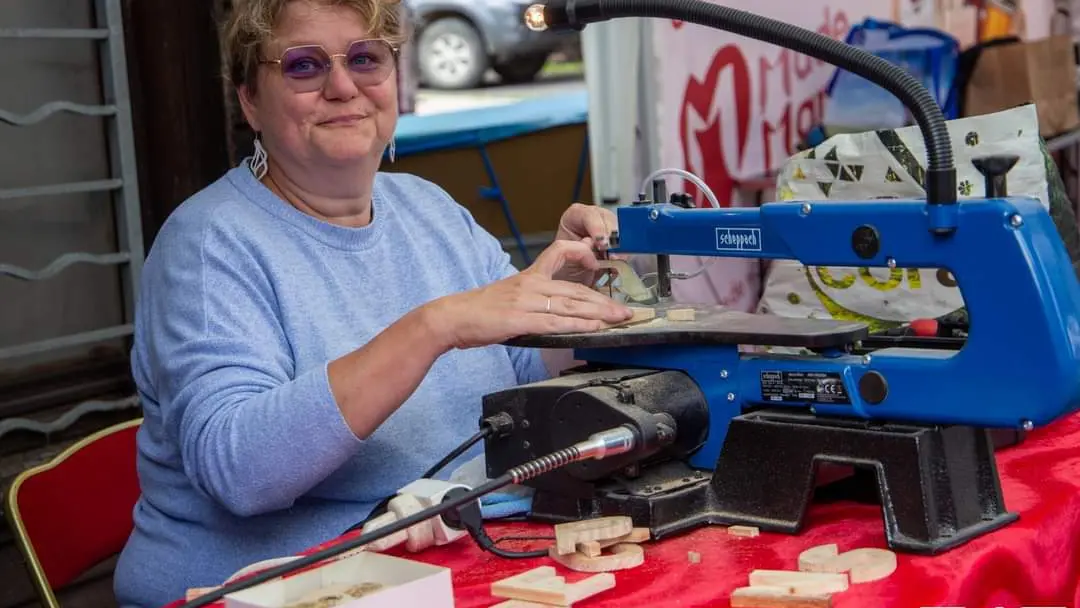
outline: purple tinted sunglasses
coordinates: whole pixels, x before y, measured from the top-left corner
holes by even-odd
[[[259,61],[263,64],[279,64],[283,76],[295,92],[311,92],[321,89],[324,85],[336,58],[344,58],[346,67],[358,87],[374,86],[383,82],[395,68],[398,49],[382,39],[358,40],[350,43],[346,52],[342,54],[330,54],[320,45],[308,45],[292,47],[285,50],[279,59]]]

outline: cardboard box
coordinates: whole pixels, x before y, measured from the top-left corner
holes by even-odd
[[[294,606],[317,606],[321,608],[402,608],[408,606],[422,606],[426,608],[453,608],[454,602],[451,574],[449,569],[377,553],[361,551],[353,555],[302,573],[262,584],[225,596],[225,608],[290,608]],[[343,595],[342,590],[372,583],[381,586],[354,599],[345,599],[316,604],[304,604],[325,595]]]
[[[1080,114],[1077,97],[1077,75],[1072,40],[1066,36],[1054,36],[1040,40],[988,46],[982,50],[966,88],[963,115],[969,116],[993,113],[1029,103],[1035,103],[1039,117],[1040,133],[1046,139],[1080,127]]]

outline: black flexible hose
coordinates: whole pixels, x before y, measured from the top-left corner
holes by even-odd
[[[365,534],[278,566],[273,567],[238,581],[233,582],[183,604],[180,608],[199,608],[215,602],[228,595],[300,570],[379,540],[432,518],[437,517],[475,501],[481,497],[509,485],[520,483],[579,460],[583,455],[575,445],[524,463],[511,469],[501,476],[471,490],[447,495],[443,502]]]
[[[901,100],[912,114],[920,129],[926,144],[928,163],[924,185],[928,204],[951,204],[957,201],[957,182],[951,142],[943,113],[935,100],[922,84],[902,68],[863,50],[798,26],[702,0],[553,0],[544,6],[544,19],[549,29],[580,29],[587,24],[615,18],[636,17],[678,20],[713,28],[784,47],[821,60],[860,76],[884,88]]]

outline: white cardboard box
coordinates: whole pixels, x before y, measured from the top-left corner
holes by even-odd
[[[321,589],[338,588],[366,583],[379,583],[383,588],[368,593],[362,597],[333,604],[334,608],[402,608],[414,606],[428,608],[454,608],[454,603],[451,573],[449,569],[377,553],[361,551],[356,554],[299,574],[261,584],[226,596],[225,603],[227,608],[285,608],[310,598]]]

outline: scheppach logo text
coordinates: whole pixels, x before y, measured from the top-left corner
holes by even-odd
[[[760,229],[754,228],[716,228],[716,248],[720,251],[761,251],[761,240]]]

